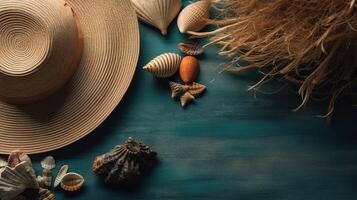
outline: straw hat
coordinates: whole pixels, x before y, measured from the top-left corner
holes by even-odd
[[[0,7],[0,154],[8,154],[11,150],[20,149],[30,154],[45,152],[63,147],[80,139],[95,129],[99,124],[105,120],[121,100],[131,81],[136,67],[139,53],[139,34],[136,16],[129,0],[0,0]]]

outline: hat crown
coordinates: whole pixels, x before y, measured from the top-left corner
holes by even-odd
[[[81,38],[79,28],[72,10],[63,0],[2,0],[0,3],[0,83],[0,95],[1,99],[13,103],[29,103],[46,97],[53,93],[63,86],[73,74],[80,59],[81,51]]]

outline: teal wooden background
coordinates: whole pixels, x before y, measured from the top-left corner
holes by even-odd
[[[204,56],[200,57],[201,71],[199,82],[208,85],[207,93],[186,109],[182,109],[177,102],[171,100],[167,81],[155,79],[140,67],[159,54],[167,52],[179,52],[176,48],[177,43],[187,38],[179,33],[174,22],[167,37],[163,37],[153,28],[140,24],[141,40],[141,54],[135,77],[125,98],[109,118],[93,133],[79,142],[57,151],[33,157],[36,169],[40,172],[39,160],[47,155],[54,155],[58,162],[57,171],[62,164],[69,164],[71,171],[82,173],[86,179],[85,186],[82,191],[74,194],[67,194],[61,191],[56,191],[57,199],[76,199],[80,200],[97,199],[146,199],[216,199],[275,200],[279,199],[290,200],[298,199],[311,200],[357,200],[357,146],[356,109],[351,108],[348,100],[339,103],[335,117],[331,123],[315,116],[324,113],[325,102],[315,103],[297,113],[290,111],[299,103],[293,87],[287,87],[281,92],[274,95],[246,92],[248,85],[253,84],[258,78],[254,73],[238,76],[225,73],[219,74],[219,65],[225,61],[216,55],[216,49],[209,49]],[[94,157],[107,151],[117,144],[124,142],[128,136],[136,138],[149,145],[159,153],[159,163],[148,177],[135,189],[129,191],[118,188],[109,188],[102,184],[101,180],[92,173],[91,166]],[[262,88],[265,92],[276,91],[281,84],[272,83]]]

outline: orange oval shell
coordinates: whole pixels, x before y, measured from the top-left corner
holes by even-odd
[[[195,81],[196,80],[199,73],[199,64],[198,59],[192,56],[185,56],[182,60],[180,66],[179,72],[181,80],[187,84],[189,84]]]

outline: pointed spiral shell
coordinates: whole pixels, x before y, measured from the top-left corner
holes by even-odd
[[[160,55],[155,58],[142,68],[145,70],[151,73],[155,76],[161,78],[167,78],[173,76],[178,70],[182,59],[181,56],[175,53],[167,53]]]
[[[209,10],[211,3],[209,0],[203,0],[191,4],[185,8],[183,9],[179,15],[177,22],[178,27],[181,33],[186,33],[190,31],[199,31],[205,27],[210,17]]]
[[[189,87],[178,83],[173,82],[169,82],[170,87],[172,94],[171,98],[176,98],[180,97],[185,93],[188,91]]]

